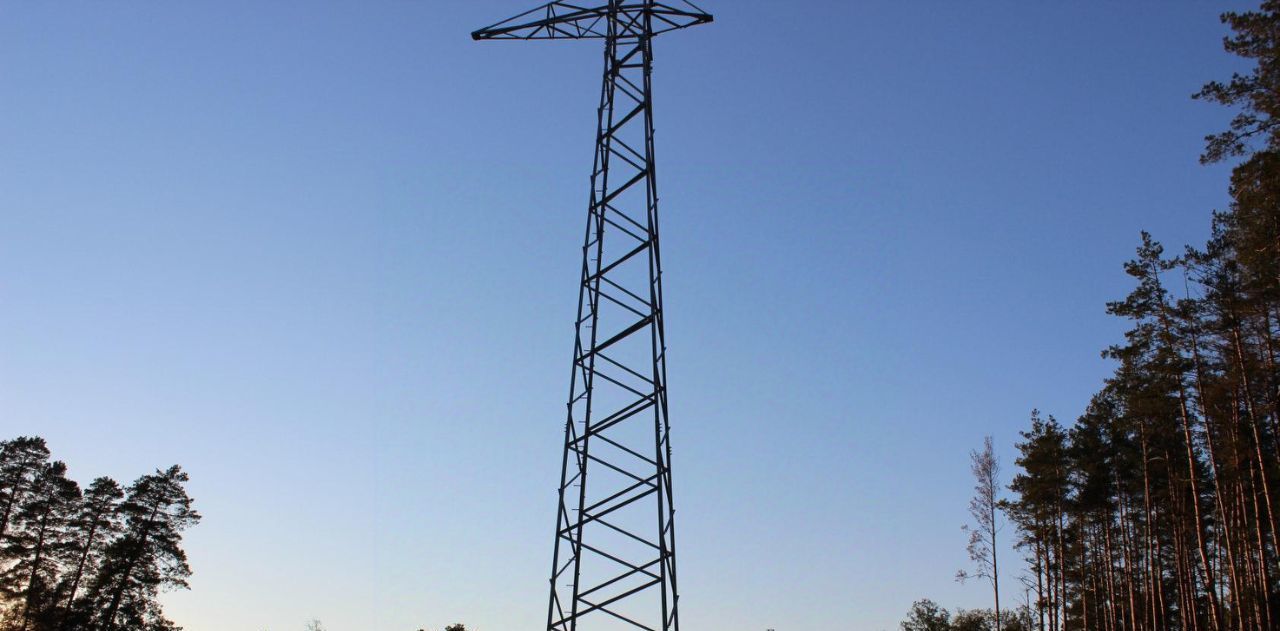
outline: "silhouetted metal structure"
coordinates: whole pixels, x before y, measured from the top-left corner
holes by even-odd
[[[668,415],[651,82],[654,35],[710,22],[713,17],[689,2],[607,0],[607,4],[591,7],[564,1],[550,3],[472,34],[474,39],[604,39],[605,64],[598,116],[598,129],[582,267],[549,602],[548,631],[578,631],[580,621],[585,629],[633,628],[678,631],[678,601]]]

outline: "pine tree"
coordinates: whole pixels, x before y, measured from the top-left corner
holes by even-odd
[[[110,478],[101,477],[94,480],[86,490],[68,524],[72,542],[72,557],[64,583],[62,608],[65,616],[70,616],[85,578],[93,574],[92,570],[98,566],[104,549],[120,532],[123,526],[119,509],[120,500],[124,497],[124,493],[117,482]]]
[[[1017,545],[1024,549],[1030,548],[1033,559],[1032,566],[1037,575],[1039,590],[1037,606],[1050,631],[1063,629],[1064,576],[1065,572],[1064,509],[1068,500],[1068,489],[1066,465],[1066,436],[1053,416],[1042,420],[1037,410],[1031,414],[1032,428],[1022,434],[1023,441],[1017,445],[1020,455],[1016,463],[1024,471],[1013,478],[1009,488],[1019,497],[1009,504],[1008,514],[1023,534]]]
[[[130,486],[126,498],[118,508],[125,521],[122,534],[103,550],[101,565],[83,605],[87,609],[89,622],[102,631],[132,630],[155,631],[173,629],[173,624],[164,617],[156,598],[162,590],[186,588],[191,571],[181,545],[182,533],[200,520],[184,487],[189,478],[177,465],[165,470],[141,477]]]
[[[36,437],[18,437],[18,438],[0,443],[0,541],[6,536],[13,511],[22,500],[37,473],[48,461],[50,453],[43,439]]]
[[[1223,13],[1220,19],[1233,30],[1233,35],[1224,39],[1225,51],[1243,58],[1256,61],[1255,67],[1247,74],[1236,73],[1228,82],[1211,81],[1193,97],[1240,108],[1227,130],[1206,137],[1206,149],[1201,159],[1206,163],[1254,153],[1253,149],[1261,144],[1261,152],[1280,151],[1280,131],[1274,118],[1280,111],[1280,34],[1275,25],[1280,24],[1280,1],[1265,0],[1257,11]]]
[[[5,557],[12,562],[0,572],[0,591],[12,604],[6,616],[8,627],[25,630],[31,626],[32,620],[46,617],[56,604],[57,595],[55,590],[69,544],[67,518],[81,496],[77,483],[66,478],[66,465],[60,461],[44,465],[33,478],[27,492],[11,514],[9,532],[3,547]]]

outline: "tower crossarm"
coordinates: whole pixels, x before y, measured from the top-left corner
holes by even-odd
[[[548,3],[499,23],[473,32],[472,37],[476,40],[603,39],[608,37],[609,12],[616,9],[618,17],[616,24],[624,25],[617,37],[640,36],[643,32],[641,25],[646,11],[651,19],[651,35],[711,22],[713,17],[686,0],[677,3],[616,1],[602,6],[587,6],[562,0]]]

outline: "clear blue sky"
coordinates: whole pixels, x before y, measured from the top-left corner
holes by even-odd
[[[440,0],[357,2],[23,2],[0,2],[0,434],[43,434],[81,482],[106,473],[127,481],[155,467],[182,463],[205,521],[188,535],[193,590],[166,596],[167,612],[190,631],[287,631],[319,617],[334,631],[405,631],[463,620],[480,631],[536,630],[543,623],[580,248],[600,66],[598,42],[472,43],[469,31],[525,9],[533,0]],[[1202,82],[1240,67],[1221,50],[1217,12],[1241,2],[894,2],[705,0],[717,23],[658,40],[656,90],[684,626],[689,630],[870,631],[893,628],[912,601],[926,595],[949,607],[986,605],[985,587],[952,582],[964,555],[969,450],[994,433],[1011,476],[1014,442],[1032,406],[1071,420],[1110,370],[1098,352],[1122,331],[1102,310],[1130,287],[1121,269],[1145,227],[1174,250],[1204,240],[1210,211],[1226,203],[1226,167],[1197,165],[1202,136],[1225,126],[1229,112],[1187,98]]]

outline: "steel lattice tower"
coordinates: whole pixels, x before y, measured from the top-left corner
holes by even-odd
[[[607,0],[604,6],[589,7],[566,1],[552,2],[472,34],[474,39],[604,39],[604,70],[582,266],[549,601],[547,631],[591,630],[636,627],[653,631],[679,631],[674,518],[666,378],[651,79],[654,35],[713,21],[711,16],[689,2]]]

